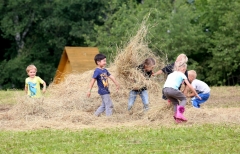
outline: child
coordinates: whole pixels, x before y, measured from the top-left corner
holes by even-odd
[[[130,91],[128,105],[128,111],[131,111],[132,107],[133,106],[136,99],[137,95],[141,95],[140,96],[142,100],[143,106],[144,111],[147,111],[149,108],[148,103],[149,105],[148,97],[147,88],[145,87],[143,87],[139,89],[134,89]],[[154,69],[155,64],[155,60],[152,58],[147,58],[144,62],[144,63],[138,66],[137,69],[143,73],[144,77],[148,79],[149,78],[150,78],[153,72],[152,71],[153,67]]]
[[[188,59],[188,57],[184,54],[179,54],[181,55],[177,55],[179,56],[177,57],[175,62],[166,66],[160,70],[153,74],[153,76],[155,76],[163,73],[168,75],[172,73],[174,70],[175,63],[181,62],[182,63],[187,63]],[[188,79],[188,71],[186,70],[184,74],[185,74]],[[165,100],[167,100],[166,96],[163,94],[162,98]],[[180,84],[179,89],[180,91],[181,86]],[[169,99],[168,102],[169,103],[170,103]]]
[[[178,62],[187,63],[188,59],[188,57],[184,54],[179,54],[181,55],[177,55],[179,56],[177,57],[175,62],[166,66],[160,70],[153,74],[153,76],[158,75],[164,73],[168,75],[174,71],[174,66],[176,62]],[[185,73],[186,75],[187,77],[187,69]]]
[[[95,115],[98,116],[103,112],[105,111],[106,112],[106,116],[112,116],[113,104],[110,97],[110,93],[108,85],[108,78],[110,78],[115,84],[117,88],[117,92],[119,88],[119,84],[116,81],[114,77],[109,73],[107,69],[103,68],[106,66],[106,56],[102,54],[97,54],[94,59],[97,66],[92,77],[92,79],[90,83],[90,87],[88,92],[87,93],[87,97],[90,97],[91,93],[91,90],[96,80],[97,80],[98,89],[98,93],[99,93],[102,99],[102,103],[100,107],[96,110]]]
[[[177,124],[178,122],[187,121],[187,120],[183,115],[183,113],[185,110],[184,106],[186,105],[186,97],[180,90],[179,92],[179,87],[183,81],[187,84],[187,85],[192,91],[195,95],[197,97],[201,100],[201,96],[200,98],[197,93],[188,81],[186,76],[184,74],[187,68],[187,65],[188,64],[179,62],[179,63],[176,64],[174,72],[168,75],[166,82],[165,81],[163,92],[166,97],[171,101],[174,106],[174,119],[176,120]],[[180,99],[180,104],[179,102]]]
[[[210,95],[210,89],[208,85],[204,82],[200,80],[196,79],[197,75],[196,71],[192,70],[190,70],[189,72],[188,70],[189,80],[192,86],[197,92],[198,94],[202,99],[196,98],[194,93],[189,94],[188,96],[193,98],[192,99],[191,101],[193,106],[197,108],[200,108],[200,104],[201,104],[207,101]]]
[[[29,65],[26,69],[26,71],[29,77],[25,79],[25,91],[27,95],[33,98],[38,98],[42,96],[42,93],[45,93],[46,89],[46,85],[45,81],[43,81],[40,77],[36,76],[37,70],[37,68],[33,65]],[[43,84],[43,89],[41,94],[40,87],[40,83]]]

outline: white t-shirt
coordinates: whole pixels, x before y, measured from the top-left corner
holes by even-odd
[[[204,82],[200,80],[196,79],[194,79],[191,84],[198,94],[199,93],[209,93],[210,91],[210,89],[208,85]]]
[[[167,87],[173,88],[177,90],[178,90],[183,81],[183,80],[187,79],[186,75],[183,73],[178,71],[174,71],[174,72],[169,74],[166,81],[164,85],[164,88]]]

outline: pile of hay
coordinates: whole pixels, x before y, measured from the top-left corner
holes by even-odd
[[[93,70],[82,73],[75,73],[68,75],[62,83],[58,84],[52,84],[48,87],[47,92],[43,98],[36,99],[32,99],[16,92],[16,98],[17,104],[15,105],[7,112],[0,114],[1,129],[29,129],[50,128],[61,129],[68,128],[72,129],[87,128],[99,128],[123,126],[144,126],[167,125],[171,126],[174,124],[172,108],[167,106],[167,102],[162,99],[162,85],[164,81],[162,75],[158,77],[153,77],[148,80],[142,80],[140,71],[135,70],[137,66],[143,63],[145,59],[150,57],[155,59],[157,63],[157,66],[154,71],[157,71],[158,69],[163,67],[163,59],[157,56],[149,49],[147,44],[144,39],[147,33],[147,26],[143,23],[137,33],[126,45],[123,49],[119,49],[118,53],[112,65],[108,68],[109,72],[113,75],[120,84],[120,90],[116,93],[115,85],[110,81],[111,98],[114,105],[114,114],[110,117],[106,117],[105,114],[99,117],[94,116],[94,112],[101,104],[101,99],[98,94],[97,83],[93,86],[91,97],[88,99],[86,95],[89,88],[89,84],[93,74]],[[143,85],[147,86],[149,94],[150,110],[144,114],[143,109],[143,105],[140,97],[138,95],[133,108],[133,114],[129,114],[127,110],[128,99],[130,90],[133,87],[139,87]],[[225,118],[217,116],[218,110],[197,110],[188,105],[186,115],[189,119],[188,124],[211,122],[215,117],[223,119]],[[240,111],[236,109],[231,112],[238,114],[238,119],[240,119],[238,113]],[[135,80],[134,84],[132,81],[133,77]]]
[[[89,84],[93,74],[93,70],[82,73],[73,73],[66,76],[64,82],[57,84],[51,84],[48,88],[47,92],[43,98],[35,99],[28,98],[27,96],[16,96],[17,100],[17,104],[3,116],[0,119],[22,121],[19,123],[31,126],[31,128],[38,127],[53,127],[57,126],[61,127],[69,127],[77,125],[79,127],[91,125],[100,126],[112,125],[126,123],[138,123],[142,124],[142,120],[144,119],[148,121],[150,115],[146,116],[143,112],[143,106],[140,97],[137,98],[133,110],[133,114],[129,115],[127,108],[129,93],[133,84],[129,78],[135,78],[135,87],[147,86],[149,91],[150,111],[158,110],[165,105],[159,101],[161,97],[161,85],[160,78],[152,78],[149,80],[142,80],[142,74],[136,70],[137,66],[143,63],[146,58],[153,58],[156,60],[157,64],[156,70],[163,66],[162,60],[151,51],[144,39],[147,33],[147,27],[144,22],[143,23],[137,33],[126,45],[123,49],[119,49],[114,61],[108,69],[108,70],[116,79],[120,85],[120,89],[117,93],[114,83],[109,81],[110,84],[111,98],[114,104],[114,114],[110,117],[100,116],[102,117],[96,117],[93,115],[95,111],[101,103],[101,99],[98,94],[97,83],[93,86],[91,97],[88,99],[86,95],[89,88]],[[107,124],[106,120],[112,122]],[[153,115],[156,116],[155,112]]]

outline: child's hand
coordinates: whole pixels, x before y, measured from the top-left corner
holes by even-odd
[[[88,99],[89,98],[91,94],[91,91],[88,91],[87,94]]]
[[[198,95],[195,96],[197,97],[201,100],[203,99]]]
[[[139,90],[141,88],[136,87],[131,90]]]
[[[45,87],[44,89],[43,87],[42,93],[44,94],[46,91]]]
[[[117,83],[116,88],[117,93],[120,88],[120,85],[118,84]]]

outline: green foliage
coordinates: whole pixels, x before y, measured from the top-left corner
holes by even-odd
[[[2,57],[9,57],[0,61],[0,65],[3,71],[1,77],[0,84],[4,88],[12,88],[12,84],[17,88],[22,88],[25,77],[25,68],[30,64],[36,65],[39,70],[38,75],[49,84],[51,82],[59,62],[61,54],[65,46],[87,46],[84,39],[95,38],[93,24],[100,25],[103,23],[97,17],[101,15],[100,11],[103,5],[106,1],[101,2],[94,0],[96,1],[81,0],[68,2],[58,1],[39,1],[39,4],[32,0],[20,1],[13,1],[9,0],[4,2],[1,12],[5,12],[4,17],[0,20],[4,38],[10,40],[15,40],[15,48],[7,49],[2,53]],[[14,21],[16,14],[18,17],[17,23]],[[29,28],[28,25],[31,20],[33,22]],[[16,37],[20,33],[18,42]],[[12,75],[8,75],[13,71]],[[32,18],[31,14],[35,16]],[[16,69],[17,67],[21,69]]]
[[[0,143],[0,152],[4,154],[5,153],[76,153],[238,153],[240,149],[239,140],[240,130],[238,126],[207,125],[202,126],[182,127],[164,128],[166,127],[152,128],[120,128],[100,130],[96,130],[94,129],[78,131],[60,130],[49,130],[27,131],[14,132],[10,131],[1,131],[0,135],[1,139]]]
[[[240,26],[238,22],[240,19],[239,11],[240,3],[236,1],[218,1],[214,0],[212,1],[208,1],[204,14],[202,18],[202,25],[208,28],[210,32],[208,51],[211,53],[212,57],[211,61],[208,61],[208,66],[210,69],[209,73],[215,76],[208,76],[207,79],[210,83],[215,84],[223,85],[230,84],[230,79],[233,75],[237,75],[240,68],[240,62],[239,64],[240,59],[239,55],[240,55],[239,45],[240,37],[240,31],[239,33]]]
[[[123,4],[119,10],[112,17],[107,19],[104,25],[96,28],[98,35],[97,44],[103,52],[110,56],[115,54],[118,46],[123,47],[130,37],[135,34],[142,20],[148,16],[149,32],[147,39],[152,50],[160,56],[164,57],[167,55],[166,63],[172,62],[178,54],[185,53],[189,58],[189,69],[195,69],[198,73],[198,78],[206,81],[211,85],[232,85],[239,81],[237,73],[240,69],[239,64],[239,59],[235,57],[240,55],[238,42],[239,36],[239,26],[238,22],[239,18],[239,12],[237,8],[239,7],[239,2],[233,1],[217,1],[199,0],[195,2],[193,1],[145,1],[144,4],[132,5],[130,1],[127,5]]]
[[[22,87],[23,90],[24,86],[24,80],[26,76],[26,72],[22,66],[24,65],[24,62],[22,57],[19,57],[12,59],[8,61],[3,61],[0,66],[1,70],[0,73],[1,78],[0,79],[0,83],[3,84],[2,88],[4,89],[9,88]],[[17,86],[16,84],[17,82]]]
[[[22,84],[24,69],[31,63],[35,64],[41,71],[38,72],[47,83],[50,83],[56,71],[62,51],[65,46],[97,46],[101,52],[105,54],[112,60],[116,54],[117,48],[123,48],[130,38],[135,35],[142,21],[147,19],[148,33],[146,40],[153,51],[161,57],[166,57],[166,63],[173,62],[177,55],[184,52],[189,58],[188,69],[195,69],[198,74],[198,78],[203,80],[212,85],[232,85],[239,84],[240,58],[240,47],[238,43],[240,37],[239,26],[240,12],[238,8],[240,7],[240,2],[231,0],[227,1],[207,0],[160,0],[154,1],[124,0],[101,1],[95,0],[78,0],[72,1],[48,0],[44,1],[24,0],[5,0],[0,2],[0,40],[3,44],[0,54],[0,60],[1,74],[0,85],[5,88],[11,88],[13,84],[18,88],[22,88]],[[15,79],[11,78],[10,71],[14,71]]]

